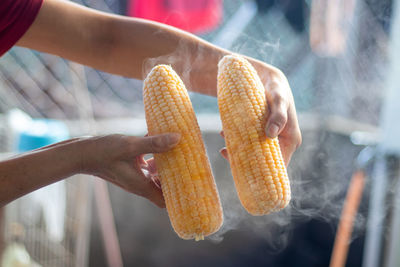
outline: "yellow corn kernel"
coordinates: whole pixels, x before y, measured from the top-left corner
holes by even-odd
[[[222,224],[223,215],[219,197],[197,120],[185,86],[180,78],[170,66],[164,65],[158,65],[151,70],[144,82],[144,98],[145,112],[149,135],[154,135],[171,132],[180,133],[181,137],[179,144],[170,151],[154,155],[163,193],[171,223],[176,233],[183,239],[203,240],[205,236],[209,235],[217,231]]]
[[[268,112],[264,87],[255,70],[248,61],[237,55],[228,55],[221,59],[218,66],[218,103],[233,177],[238,195],[243,206],[252,215],[262,215],[282,209],[289,203],[291,195],[289,181],[277,138],[271,139],[266,137],[264,128]]]

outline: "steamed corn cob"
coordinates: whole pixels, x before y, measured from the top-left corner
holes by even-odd
[[[264,128],[268,111],[264,87],[255,70],[248,61],[241,57],[229,55],[220,60],[218,67],[218,102],[233,178],[241,203],[248,212],[254,215],[262,215],[282,209],[289,203],[291,195],[289,181],[277,138],[271,139],[266,137]]]
[[[177,234],[184,239],[193,239],[200,240],[218,230],[223,222],[222,209],[218,193],[195,114],[185,86],[180,78],[170,66],[164,65],[158,65],[152,69],[144,82],[144,98],[145,112],[149,135],[155,135],[170,132],[181,133],[181,139],[178,145],[171,151],[154,155],[163,193],[171,223]]]

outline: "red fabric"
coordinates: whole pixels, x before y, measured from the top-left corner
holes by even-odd
[[[223,12],[222,7],[223,0],[129,0],[128,16],[143,18],[156,21],[180,28],[184,30],[196,33],[204,33],[213,30],[221,21]]]
[[[23,35],[28,29],[31,25],[36,17],[41,6],[43,0],[0,0],[0,56],[7,52]]]

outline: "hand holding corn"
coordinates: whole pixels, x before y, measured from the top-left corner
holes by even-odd
[[[143,154],[169,151],[178,143],[180,136],[173,134],[167,134],[145,137],[141,137],[114,134],[102,136],[75,138],[40,148],[0,162],[0,207],[21,196],[42,187],[76,174],[83,173],[97,176],[115,184],[128,191],[146,198],[160,207],[165,207],[164,199],[156,178],[157,174],[153,159],[143,160]]]
[[[245,57],[255,69],[265,89],[266,87],[265,94],[269,114],[267,119],[264,123],[266,135],[271,138],[278,137],[283,159],[287,167],[293,154],[297,148],[301,145],[302,139],[297,117],[295,105],[292,93],[288,82],[284,74],[279,69],[260,61]],[[228,160],[228,153],[226,148],[222,148],[221,155]],[[221,136],[224,136],[223,131]]]
[[[263,215],[283,208],[290,202],[290,187],[278,140],[277,138],[266,138],[264,125],[269,115],[264,87],[254,68],[242,57],[230,55],[225,57],[219,62],[218,81],[218,102],[232,173],[237,191],[242,204],[247,211],[254,215]]]
[[[82,139],[83,144],[81,147],[83,155],[90,153],[90,156],[83,157],[81,172],[98,176],[118,186],[127,191],[146,198],[161,208],[165,207],[165,203],[157,177],[157,172],[155,166],[154,159],[144,160],[144,155],[151,153],[159,153],[171,150],[178,142],[181,137],[177,134],[171,133],[161,135],[142,137],[129,136],[116,134]]]
[[[159,65],[154,67],[145,79],[143,92],[147,125],[150,135],[160,134],[168,132],[178,132],[182,134],[183,138],[176,148],[166,153],[156,154],[155,159],[168,212],[173,228],[181,238],[200,240],[218,230],[222,223],[222,210],[218,194],[207,157],[198,124],[185,87],[181,79],[169,65]],[[243,58],[236,56],[226,56],[219,62],[218,81],[218,100],[223,126],[225,131],[232,172],[240,200],[247,211],[254,215],[263,215],[283,208],[290,202],[290,187],[284,162],[277,138],[266,138],[264,126],[269,114],[263,85],[254,68]],[[278,134],[279,128],[272,134]]]

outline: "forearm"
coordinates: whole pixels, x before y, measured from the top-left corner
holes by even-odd
[[[18,44],[19,45],[54,54],[106,72],[138,79],[143,79],[149,70],[156,64],[170,64],[182,78],[189,90],[216,96],[217,65],[220,59],[229,52],[199,38],[194,35],[166,25],[141,19],[113,15],[97,11],[68,2],[51,0],[46,0],[34,23]],[[271,72],[278,71],[267,64],[248,58],[258,71],[260,75],[270,76]]]
[[[139,20],[124,18],[124,19],[114,19],[115,27],[114,25],[115,39],[114,46],[111,51],[111,59],[105,66],[109,72],[114,72],[124,75],[141,79],[157,64],[169,64],[180,76],[189,90],[203,93],[211,95],[216,95],[216,87],[217,69],[218,61],[229,52],[213,45],[191,34],[169,26],[144,20]],[[139,64],[131,64],[136,61]]]
[[[104,65],[104,70],[114,73],[140,79],[144,78],[156,64],[170,64],[183,80],[188,90],[210,95],[216,96],[217,92],[217,84],[218,62],[224,56],[233,52],[231,52],[216,46],[192,34],[163,24],[142,20],[119,17],[111,17],[115,39],[111,48],[108,61]],[[275,72],[278,76],[282,73],[279,70],[265,63],[249,57],[246,57],[258,71],[262,79],[267,76],[271,78],[271,72]],[[140,64],[134,64],[131,62],[137,62]]]
[[[41,9],[32,26],[18,43],[18,45],[53,54],[110,73],[138,79],[143,79],[154,64],[171,64],[184,80],[189,89],[206,93],[207,89],[211,90],[210,94],[215,95],[216,86],[217,64],[219,59],[228,52],[210,44],[191,34],[166,25],[141,19],[119,16],[97,11],[72,3],[64,1],[45,0]]]
[[[0,207],[26,194],[42,187],[63,179],[79,172],[80,156],[80,152],[76,146],[77,141],[58,144],[51,147],[38,150],[31,152],[0,162]]]

